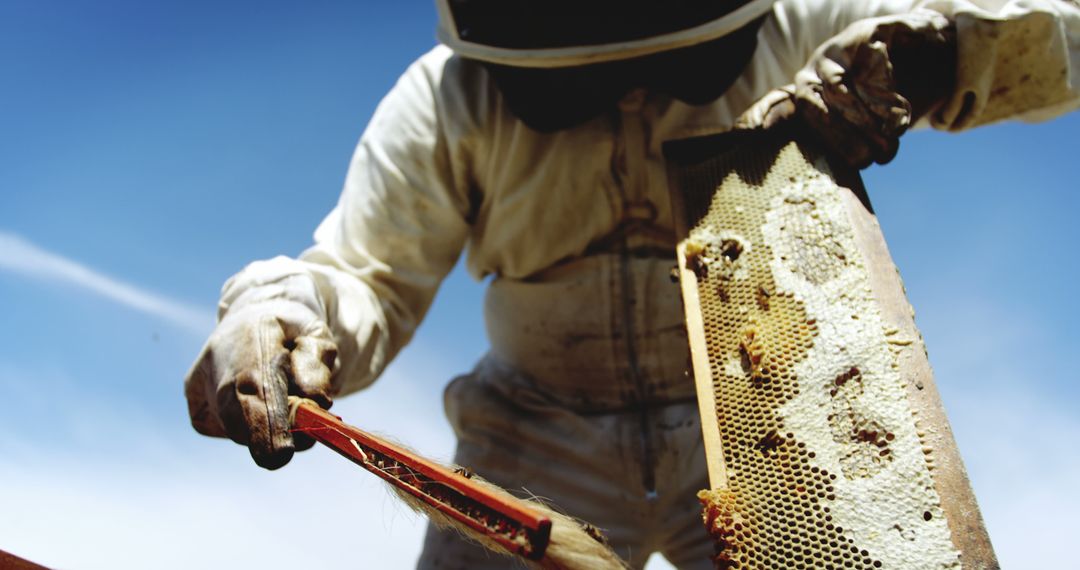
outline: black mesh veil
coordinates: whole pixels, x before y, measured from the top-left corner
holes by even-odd
[[[746,4],[746,0],[446,0],[458,37],[464,41],[499,48],[528,50],[601,45],[635,41],[692,28],[711,22]]]

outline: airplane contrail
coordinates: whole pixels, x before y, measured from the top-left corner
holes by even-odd
[[[0,231],[0,269],[31,278],[73,285],[149,315],[161,318],[184,329],[202,335],[207,333],[213,328],[214,318],[212,312],[154,293],[99,272],[78,262],[44,249],[13,233]]]

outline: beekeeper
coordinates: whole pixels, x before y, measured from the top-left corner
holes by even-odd
[[[186,393],[195,430],[248,445],[257,464],[275,470],[312,442],[290,436],[286,394],[304,395],[322,404],[370,385],[415,332],[441,282],[463,251],[473,277],[492,276],[484,304],[491,349],[470,374],[454,379],[445,390],[446,411],[459,439],[455,460],[503,487],[527,490],[604,529],[614,548],[638,568],[656,551],[681,568],[708,568],[713,544],[702,528],[695,492],[708,487],[678,287],[670,282],[675,242],[661,142],[731,129],[740,115],[750,127],[783,113],[799,113],[835,149],[859,167],[893,158],[901,135],[914,121],[954,131],[1007,119],[1045,120],[1080,106],[1080,6],[1067,0],[936,0],[704,0],[683,2],[595,0],[439,0],[441,43],[411,66],[378,107],[355,152],[339,203],[315,231],[315,245],[297,257],[254,262],[224,284],[217,327],[186,378]],[[508,564],[451,535],[430,530],[419,566],[426,568],[489,568]]]

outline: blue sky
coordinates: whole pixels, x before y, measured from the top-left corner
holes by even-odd
[[[339,568],[363,556],[392,568],[412,565],[423,523],[387,498],[377,481],[322,449],[312,450],[278,473],[263,472],[234,444],[198,436],[188,427],[181,380],[210,328],[220,283],[251,260],[300,252],[338,194],[352,148],[380,98],[409,63],[434,44],[435,9],[427,2],[70,2],[11,0],[0,4],[0,282],[0,394],[7,403],[0,430],[0,548],[61,568],[232,567],[235,562],[282,569],[302,559]],[[1080,302],[1073,293],[1080,198],[1073,170],[1080,114],[1043,125],[999,125],[960,135],[924,132],[908,135],[894,164],[870,169],[865,178],[929,346],[930,356],[993,539],[1005,567],[1061,567],[1080,528],[1072,516],[1080,507],[1080,457],[1068,443],[1080,436],[1077,371],[1071,361],[1080,342]],[[372,390],[341,401],[335,409],[350,421],[385,433],[444,460],[451,454],[453,440],[441,415],[441,385],[467,368],[486,350],[480,311],[481,288],[457,268],[447,281],[416,339]],[[249,546],[284,531],[290,537],[265,552]],[[297,522],[316,517],[329,521],[311,533]],[[1018,557],[1035,543],[1035,561]]]

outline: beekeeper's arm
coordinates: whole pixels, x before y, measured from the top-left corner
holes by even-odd
[[[855,1],[821,3],[815,0],[807,2],[781,2],[776,8],[789,25],[787,41],[804,44],[791,46],[787,53],[813,50],[807,64],[796,74],[794,84],[770,95],[743,117],[743,126],[755,126],[784,115],[792,106],[836,150],[858,166],[891,160],[897,149],[898,137],[918,118],[942,130],[956,131],[1009,119],[1040,122],[1080,107],[1080,6],[1071,0],[995,0]],[[926,115],[913,117],[912,102]],[[843,31],[829,39],[828,29]]]
[[[295,448],[309,447],[312,441],[294,441],[290,431],[287,395],[308,396],[328,408],[332,397],[369,385],[410,338],[429,306],[439,284],[458,258],[467,234],[467,189],[462,133],[441,121],[444,116],[462,117],[466,113],[441,107],[465,99],[438,93],[442,61],[426,57],[412,66],[378,107],[355,152],[339,203],[314,233],[316,244],[297,259],[282,257],[253,263],[225,283],[219,307],[219,323],[185,380],[185,387],[192,423],[201,434],[228,437],[249,447],[257,464],[272,469],[287,464]]]

